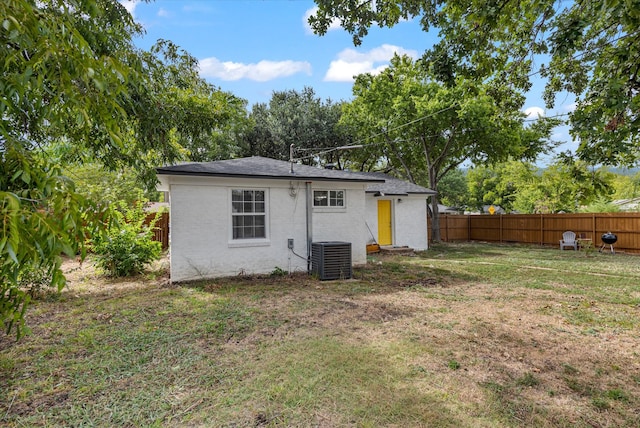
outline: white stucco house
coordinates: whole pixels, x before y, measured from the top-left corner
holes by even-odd
[[[260,157],[245,158],[201,163],[189,163],[158,168],[159,190],[168,192],[170,205],[170,249],[171,281],[178,282],[243,274],[263,274],[272,272],[278,268],[290,272],[309,271],[312,244],[318,242],[346,242],[351,244],[352,265],[366,264],[366,244],[374,240],[381,245],[409,246],[417,250],[427,249],[426,198],[436,192],[385,175],[324,169]]]

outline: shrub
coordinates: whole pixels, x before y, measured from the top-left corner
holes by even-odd
[[[97,265],[106,271],[108,276],[121,277],[141,273],[146,264],[158,259],[161,253],[161,243],[152,240],[155,220],[145,226],[146,214],[143,209],[144,203],[138,203],[132,208],[120,203],[112,212],[112,221],[106,232],[91,239],[92,248],[97,260]]]
[[[48,287],[51,287],[52,277],[51,273],[44,267],[35,262],[31,262],[24,264],[18,276],[18,286],[26,291],[32,297],[33,297],[39,294]]]

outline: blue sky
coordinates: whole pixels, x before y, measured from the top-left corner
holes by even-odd
[[[148,2],[121,0],[146,31],[145,36],[136,40],[138,47],[148,48],[159,39],[171,40],[198,59],[201,75],[213,84],[248,101],[248,108],[259,102],[268,102],[273,91],[294,89],[300,91],[306,86],[312,87],[319,98],[336,100],[351,100],[353,75],[366,72],[377,72],[386,67],[394,52],[418,57],[435,42],[438,33],[424,33],[417,20],[402,22],[390,29],[373,27],[360,46],[354,48],[351,36],[336,24],[322,37],[311,32],[306,20],[316,5],[310,0],[164,0]],[[536,118],[538,114],[554,115],[568,113],[573,107],[573,98],[559,96],[555,110],[546,112],[541,98],[544,82],[535,81],[527,99],[525,112]],[[565,142],[561,150],[576,149],[576,144],[571,142],[566,127],[559,127],[553,139]]]

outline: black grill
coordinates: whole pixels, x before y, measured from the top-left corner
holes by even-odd
[[[612,254],[615,253],[613,246],[617,241],[617,237],[614,233],[608,232],[601,235],[601,240],[603,243],[599,251],[602,252],[606,247],[608,245]]]

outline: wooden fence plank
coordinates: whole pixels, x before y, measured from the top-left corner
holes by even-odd
[[[154,228],[154,233],[153,240],[156,241],[161,242],[163,251],[169,248],[169,212],[163,212],[161,213],[149,213],[145,220],[145,224],[148,224],[154,220],[158,214],[158,218]]]
[[[557,246],[564,231],[571,230],[577,234],[593,240],[594,245],[598,248],[602,245],[601,235],[607,232],[611,232],[617,235],[618,239],[614,247],[618,251],[640,253],[640,213],[592,213],[587,214],[516,214],[494,215],[442,215],[441,220],[441,236],[444,242],[464,241],[511,242]]]

